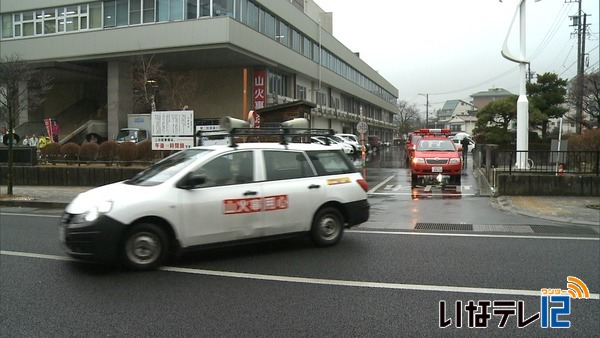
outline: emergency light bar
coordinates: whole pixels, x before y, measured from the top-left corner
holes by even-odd
[[[450,129],[444,128],[445,129],[441,129],[437,128],[439,129],[420,129],[419,133],[427,135],[425,134],[447,135],[451,133]]]

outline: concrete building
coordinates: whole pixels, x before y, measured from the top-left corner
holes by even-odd
[[[152,106],[159,110],[193,109],[197,121],[215,121],[225,115],[247,119],[248,112],[295,101],[309,102],[315,105],[307,115],[313,127],[333,129],[338,132],[356,133],[356,125],[362,118],[370,125],[368,134],[379,135],[383,141],[391,141],[393,133],[393,117],[396,112],[397,89],[332,35],[332,13],[326,13],[312,0],[117,0],[92,1],[71,0],[2,0],[0,4],[0,57],[16,55],[53,76],[53,86],[43,106],[27,111],[21,118],[21,122],[37,125],[45,118],[52,117],[59,119],[64,134],[74,130],[87,121],[100,119],[107,122],[109,138],[127,124],[127,114],[148,112]]]

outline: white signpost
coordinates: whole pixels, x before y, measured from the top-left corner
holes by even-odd
[[[357,131],[362,134],[366,133],[368,130],[368,124],[365,122],[358,122],[356,126]]]

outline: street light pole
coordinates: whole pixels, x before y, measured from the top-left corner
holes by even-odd
[[[428,128],[428,113],[429,101],[428,97],[429,95],[428,93],[426,94],[419,93],[418,95],[425,96],[426,98],[426,117],[425,128]]]
[[[502,56],[511,61],[519,63],[520,67],[520,86],[519,97],[517,101],[517,125],[516,146],[517,154],[515,167],[519,169],[529,169],[528,156],[528,142],[529,120],[528,101],[526,93],[526,88],[527,66],[530,62],[526,60],[526,0],[521,0],[517,9],[520,19],[520,49],[519,58],[513,57],[508,51],[508,39],[514,22],[516,17],[516,11],[509,29],[501,52]]]

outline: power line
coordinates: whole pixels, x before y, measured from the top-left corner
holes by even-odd
[[[443,95],[452,94],[465,91],[473,88],[478,87],[497,79],[505,76],[512,72],[513,72],[519,68],[519,66],[515,66],[510,69],[492,78],[476,84],[460,89],[452,91],[437,93],[431,93],[428,95]]]
[[[532,54],[531,60],[533,60],[539,56],[542,52],[548,45],[563,23],[567,18],[566,14],[571,8],[573,4],[571,2],[568,6],[565,2],[557,14],[552,25],[550,27],[546,34],[538,46]],[[562,16],[562,20],[559,20]]]

